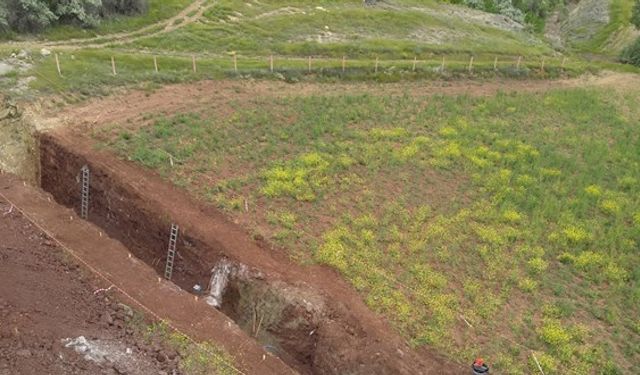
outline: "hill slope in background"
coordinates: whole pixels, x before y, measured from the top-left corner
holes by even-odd
[[[364,6],[360,0],[342,1],[272,1],[267,3],[258,1],[220,0],[206,13],[200,22],[195,22],[166,35],[141,39],[131,46],[153,49],[163,48],[181,51],[237,51],[244,54],[326,55],[335,56],[346,54],[351,56],[374,55],[412,56],[429,52],[486,53],[536,55],[553,52],[542,39],[526,31],[525,26],[503,16],[433,1],[394,0],[378,3],[374,6]]]
[[[561,34],[566,46],[577,51],[608,55],[618,55],[620,51],[640,35],[640,31],[636,30],[630,22],[633,0],[582,0],[576,5],[571,5],[564,9],[566,19],[559,18]]]

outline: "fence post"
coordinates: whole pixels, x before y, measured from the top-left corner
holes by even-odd
[[[197,68],[196,59],[195,55],[192,55],[192,62],[193,72],[196,73],[197,73]]]
[[[346,56],[343,56],[342,61],[342,72],[344,73],[346,69]]]
[[[115,61],[115,60],[114,56],[111,56],[111,60],[112,70],[113,75],[116,76],[117,74],[116,66]]]
[[[154,67],[155,73],[158,73],[158,69],[157,56],[154,55],[153,57]]]
[[[473,69],[473,64],[474,58],[473,54],[470,58],[468,69],[469,73],[472,73]]]
[[[519,70],[520,68],[522,57],[523,56],[518,56],[517,64],[516,69]]]
[[[274,62],[273,55],[270,55],[270,61],[269,59],[270,65],[270,72],[273,72],[274,70]]]
[[[417,56],[414,56],[413,66],[412,67],[412,71],[414,71],[415,73],[417,62]]]
[[[55,61],[57,69],[57,71],[59,76],[62,77],[62,75],[60,65],[58,54],[56,52],[55,57]]]
[[[498,57],[496,56],[494,60],[494,71],[497,71]]]

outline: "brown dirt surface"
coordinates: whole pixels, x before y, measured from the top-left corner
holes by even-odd
[[[135,337],[119,319],[122,313],[114,299],[101,297],[102,291],[94,295],[96,288],[113,288],[108,292],[154,321],[162,320],[194,342],[208,341],[220,346],[234,357],[235,371],[241,374],[288,374],[293,372],[278,359],[268,354],[240,330],[226,316],[169,283],[161,280],[153,270],[135,258],[121,243],[110,238],[99,228],[81,219],[70,210],[57,204],[49,195],[9,175],[0,173],[0,232],[2,236],[0,272],[3,272],[0,287],[0,313],[2,317],[0,329],[0,374],[57,374],[76,373],[74,367],[64,366],[58,371],[56,366],[61,338],[84,336],[88,339],[97,338],[109,343],[116,343],[118,338],[136,353],[137,348],[146,353],[145,340]],[[45,370],[16,367],[17,357],[22,361],[23,349],[50,359],[42,362],[37,356],[23,366],[36,366],[44,362]],[[166,359],[158,369],[143,364],[138,368],[151,368],[151,373],[156,374],[168,363]],[[78,373],[99,373],[103,369],[87,367],[87,371]],[[65,259],[73,259],[81,267],[65,263]],[[78,360],[73,362],[72,366],[89,366]],[[148,374],[125,369],[117,369],[132,374]],[[152,353],[157,356],[159,348],[155,344]],[[104,322],[111,328],[99,329]],[[70,258],[62,257],[62,248]],[[85,274],[90,275],[85,279],[79,276]]]
[[[177,359],[161,363],[156,360],[156,349],[145,342],[138,330],[134,330],[127,322],[131,318],[125,313],[126,307],[118,304],[107,292],[93,292],[100,288],[100,283],[65,256],[59,246],[31,223],[13,206],[0,198],[0,272],[2,276],[0,286],[0,374],[112,374],[126,372],[132,374],[149,374],[170,373],[177,368]],[[130,354],[114,362],[106,361],[100,364],[85,359],[71,348],[67,348],[61,340],[83,336],[90,340],[98,340],[120,350],[132,349]],[[168,351],[160,347],[157,351]]]
[[[609,88],[636,87],[640,82],[638,75],[606,72],[600,75],[561,80],[524,80],[504,79],[488,81],[476,81],[472,80],[407,82],[383,84],[365,82],[361,83],[300,83],[292,84],[276,81],[235,80],[205,81],[164,86],[152,92],[148,90],[133,90],[87,101],[78,105],[65,107],[62,111],[57,107],[45,117],[56,117],[59,125],[99,125],[130,122],[133,127],[145,125],[144,114],[161,113],[197,112],[203,109],[212,110],[220,115],[228,115],[233,112],[232,102],[250,101],[257,97],[275,97],[339,95],[408,95],[418,97],[426,97],[434,95],[460,95],[487,96],[502,92],[543,92],[554,89],[569,88],[588,86]]]

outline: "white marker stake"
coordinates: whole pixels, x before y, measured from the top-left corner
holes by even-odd
[[[154,68],[156,73],[158,73],[159,69],[158,68],[157,57],[155,56],[153,56]]]
[[[531,353],[534,360],[539,370],[542,375],[546,375],[545,374],[534,352],[532,351]]]
[[[517,64],[516,69],[519,70],[520,68],[522,57],[523,56],[519,56],[517,62]]]
[[[497,67],[498,61],[497,55],[494,60],[494,71],[497,71]]]
[[[417,57],[418,56],[414,57],[413,65],[412,67],[412,71],[414,71],[415,73],[417,62]]]
[[[113,55],[111,58],[112,72],[115,77],[117,74],[116,66],[115,61],[115,59]]]
[[[270,71],[273,72],[274,70],[274,59],[272,54],[270,57]]]
[[[192,62],[193,72],[196,73],[197,73],[197,70],[196,59],[195,55],[192,55]]]
[[[55,56],[55,60],[58,73],[61,78],[62,76],[60,65],[58,54],[56,52]]]
[[[469,63],[468,69],[469,73],[472,73],[473,68],[474,56],[471,56]]]

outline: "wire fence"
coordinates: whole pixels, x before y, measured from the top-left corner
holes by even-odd
[[[290,77],[310,75],[335,76],[339,78],[381,78],[387,76],[405,76],[409,78],[465,76],[495,76],[553,78],[584,71],[589,68],[584,62],[571,60],[566,57],[537,56],[528,58],[524,56],[492,56],[486,55],[474,56],[438,56],[391,59],[373,58],[328,57],[310,56],[303,57],[270,55],[270,56],[246,56],[237,54],[219,55],[175,54],[155,53],[146,51],[133,53],[124,51],[110,53],[106,51],[80,51],[78,55],[57,53],[53,54],[57,76],[61,78],[73,78],[75,74],[91,74],[95,76],[108,77],[173,74],[188,75],[192,77],[224,75],[228,76],[248,74],[263,77],[283,75]]]

